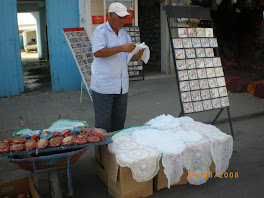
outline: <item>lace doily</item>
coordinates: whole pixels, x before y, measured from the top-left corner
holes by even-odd
[[[164,172],[168,180],[168,187],[169,189],[171,185],[175,184],[180,181],[180,179],[183,173],[182,155],[182,153],[178,154],[172,155],[163,155],[162,160],[162,164],[164,168]]]
[[[208,124],[200,123],[202,122],[192,121],[186,121],[181,124],[185,130],[193,130],[208,138],[213,141],[223,141],[227,140],[227,134],[226,134],[221,131],[216,127],[212,125]]]
[[[143,182],[147,181],[151,179],[158,173],[159,169],[159,161],[161,157],[161,156],[160,152],[156,149],[151,147],[139,145],[135,141],[132,137],[125,135],[120,135],[116,137],[112,137],[113,143],[109,144],[108,148],[110,152],[114,153],[116,155],[116,159],[118,164],[123,167],[129,167],[131,170],[134,179],[138,182]]]
[[[179,118],[174,118],[173,116],[169,115],[167,115],[167,116],[163,114],[164,115],[161,115],[153,119],[152,119],[145,124],[149,125],[154,128],[165,129],[169,129],[176,128],[180,126],[180,123]]]
[[[208,177],[210,170],[210,166],[212,161],[211,157],[210,148],[211,143],[209,139],[205,137],[202,141],[194,143],[187,144],[185,151],[183,153],[183,163],[184,167],[188,170],[188,175],[187,179],[189,183],[195,185],[199,185],[205,183],[208,179],[210,177]],[[207,172],[207,176],[205,178],[204,175]]]
[[[143,130],[135,130],[132,136],[139,145],[143,145],[158,149],[159,151],[163,153],[163,155],[168,154],[178,154],[183,152],[185,148],[185,144],[184,143],[177,134],[175,134],[169,131],[165,131],[154,129],[147,129]]]
[[[199,133],[192,130],[180,130],[176,133],[180,138],[180,139],[186,143],[198,142],[202,140],[203,138],[203,136],[199,134]]]
[[[217,174],[218,177],[220,172],[224,173],[227,169],[229,165],[229,161],[232,155],[233,151],[233,137],[229,135],[227,135],[227,140],[225,141],[219,142],[221,141],[212,141],[210,146],[210,150],[212,155],[213,160],[215,164],[215,170]]]

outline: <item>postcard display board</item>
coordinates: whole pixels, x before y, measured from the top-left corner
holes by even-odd
[[[90,95],[89,89],[90,91],[91,71],[91,65],[93,61],[93,55],[92,50],[91,43],[87,34],[84,28],[64,28],[63,30],[64,34],[74,58],[78,68],[81,75],[82,80],[81,85],[81,90],[83,87],[83,83],[92,101],[91,93]],[[81,101],[82,99],[82,90],[81,92]]]
[[[229,108],[230,106],[226,87],[224,74],[220,57],[217,56],[218,52],[217,50],[218,46],[217,39],[214,37],[213,28],[203,27],[192,28],[190,27],[170,27],[170,18],[204,18],[204,16],[199,16],[205,8],[201,8],[197,7],[192,11],[192,7],[174,6],[166,6],[166,12],[174,60],[176,75],[177,79],[182,111],[181,111],[180,116],[191,113],[201,112],[216,109],[220,109],[220,111],[213,122],[214,123],[225,108],[227,109],[232,134],[233,136],[233,131]],[[174,31],[176,37],[172,38],[172,31]],[[193,15],[198,8],[197,16]],[[177,17],[174,13],[178,13]],[[181,14],[185,14],[182,16],[178,16]],[[206,18],[210,17],[210,13]],[[187,15],[190,11],[190,16]]]
[[[133,79],[135,77],[142,77],[143,81],[144,79],[144,75],[143,62],[141,61],[130,61],[128,64],[128,70],[130,79]],[[128,33],[131,37],[132,43],[139,44],[140,44],[140,30],[138,26],[134,26],[130,27],[124,27],[124,28]]]

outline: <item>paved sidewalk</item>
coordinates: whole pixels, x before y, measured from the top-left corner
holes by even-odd
[[[229,92],[229,97],[231,105],[230,109],[235,133],[234,152],[230,162],[228,172],[239,172],[239,179],[210,179],[205,184],[198,186],[189,185],[178,186],[153,192],[155,193],[149,197],[193,197],[197,198],[202,197],[263,197],[264,191],[264,137],[263,133],[264,125],[264,100],[255,97],[244,93],[240,94],[234,94]],[[40,129],[45,128],[58,118],[60,113],[62,118],[78,120],[85,120],[92,128],[94,124],[94,115],[91,101],[85,92],[82,103],[80,105],[80,90],[75,90],[56,93],[44,93],[26,94],[0,99],[0,140],[11,136],[14,131],[19,127],[19,116],[22,116],[26,127],[33,129]],[[130,87],[126,125],[126,127],[141,125],[153,118],[162,114],[170,114],[176,117],[180,114],[180,107],[175,76],[158,75],[146,77],[145,81],[130,81]],[[90,158],[94,153],[93,147],[89,149],[76,163],[72,165],[72,175],[75,197],[110,197],[107,192],[107,189],[95,174]],[[24,171],[9,163],[7,159],[0,157],[0,182],[29,174]],[[207,123],[212,122],[219,110],[215,110],[201,113],[189,114],[193,119]],[[215,125],[226,133],[231,134],[226,110],[224,110]]]

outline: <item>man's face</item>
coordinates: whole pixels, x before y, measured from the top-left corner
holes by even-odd
[[[118,16],[116,13],[109,13],[109,23],[114,31],[116,31],[117,29],[117,31],[122,28],[123,28],[124,24],[125,24],[125,20],[127,16],[123,17]]]

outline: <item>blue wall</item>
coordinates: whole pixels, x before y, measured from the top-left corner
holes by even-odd
[[[81,77],[75,62],[62,31],[63,28],[68,28],[79,27],[79,9],[78,0],[46,0],[47,20],[47,24],[49,52],[51,72],[52,86],[52,90],[56,92],[59,91],[69,90],[76,89],[80,88],[81,81]]]
[[[24,91],[23,80],[22,66],[21,62],[19,40],[19,35],[17,21],[17,0],[0,0],[0,28],[1,26],[0,35],[0,97],[15,95],[20,93]]]

